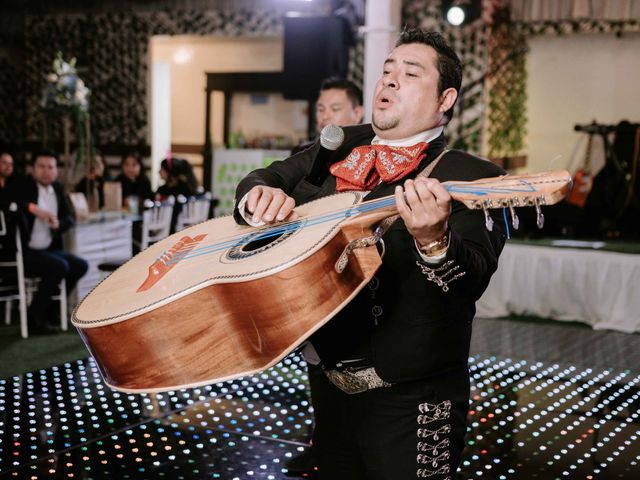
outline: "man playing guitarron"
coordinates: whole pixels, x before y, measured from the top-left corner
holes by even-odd
[[[309,338],[311,346],[304,350],[306,360],[322,365],[330,394],[315,420],[320,459],[319,478],[333,480],[405,480],[419,478],[454,479],[464,445],[469,397],[468,355],[476,300],[481,296],[498,264],[498,257],[505,241],[500,222],[488,231],[482,211],[468,209],[452,198],[440,182],[451,180],[467,181],[504,174],[503,170],[489,162],[461,151],[445,151],[444,125],[450,120],[461,84],[462,70],[459,58],[439,33],[410,30],[402,32],[394,50],[389,54],[375,89],[372,124],[344,127],[345,141],[328,157],[318,144],[287,159],[251,173],[237,185],[235,220],[255,225],[296,218],[295,206],[339,191],[354,190],[368,191],[365,200],[394,195],[400,217],[383,235],[386,252],[374,279],[349,304]],[[428,178],[416,176],[426,168],[434,167]],[[309,171],[322,172],[309,179]]]

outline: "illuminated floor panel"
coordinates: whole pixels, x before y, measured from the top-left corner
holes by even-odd
[[[286,479],[284,461],[304,449],[312,427],[304,362],[295,354],[263,374],[201,388],[150,395],[137,395],[114,392],[103,384],[93,361],[84,360],[0,381],[0,478],[52,478],[183,479]],[[640,478],[640,375],[628,370],[599,369],[556,363],[477,355],[471,358],[472,396],[468,442],[462,467],[463,474],[476,479],[567,479]]]

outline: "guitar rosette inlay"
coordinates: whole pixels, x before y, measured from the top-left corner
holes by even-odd
[[[251,233],[241,238],[234,246],[230,248],[225,257],[227,260],[236,261],[245,259],[267,251],[282,243],[296,233],[303,226],[301,222],[294,222],[286,225],[269,227]]]

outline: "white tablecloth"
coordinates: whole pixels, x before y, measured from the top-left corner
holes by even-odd
[[[499,261],[499,268],[492,278],[488,288],[477,304],[477,315],[483,317],[500,317],[512,314],[521,315],[532,315],[550,319],[580,321],[591,325],[596,329],[609,329],[627,332],[640,332],[640,254],[627,254],[595,250],[537,246],[507,243]]]
[[[103,216],[101,220],[97,221],[78,222],[75,226],[67,231],[65,235],[65,248],[70,252],[85,259],[89,265],[88,273],[79,280],[76,288],[69,298],[71,305],[75,305],[99,283],[105,275],[97,268],[99,264],[107,261],[127,259],[132,257],[132,217],[120,214]]]

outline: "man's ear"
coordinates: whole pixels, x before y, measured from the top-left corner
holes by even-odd
[[[360,105],[354,108],[354,112],[356,117],[356,124],[358,124],[362,123],[363,118],[364,114],[364,107]]]
[[[458,96],[458,91],[454,88],[450,87],[443,92],[440,97],[440,101],[439,112],[443,113],[447,111],[454,105],[456,100]]]

